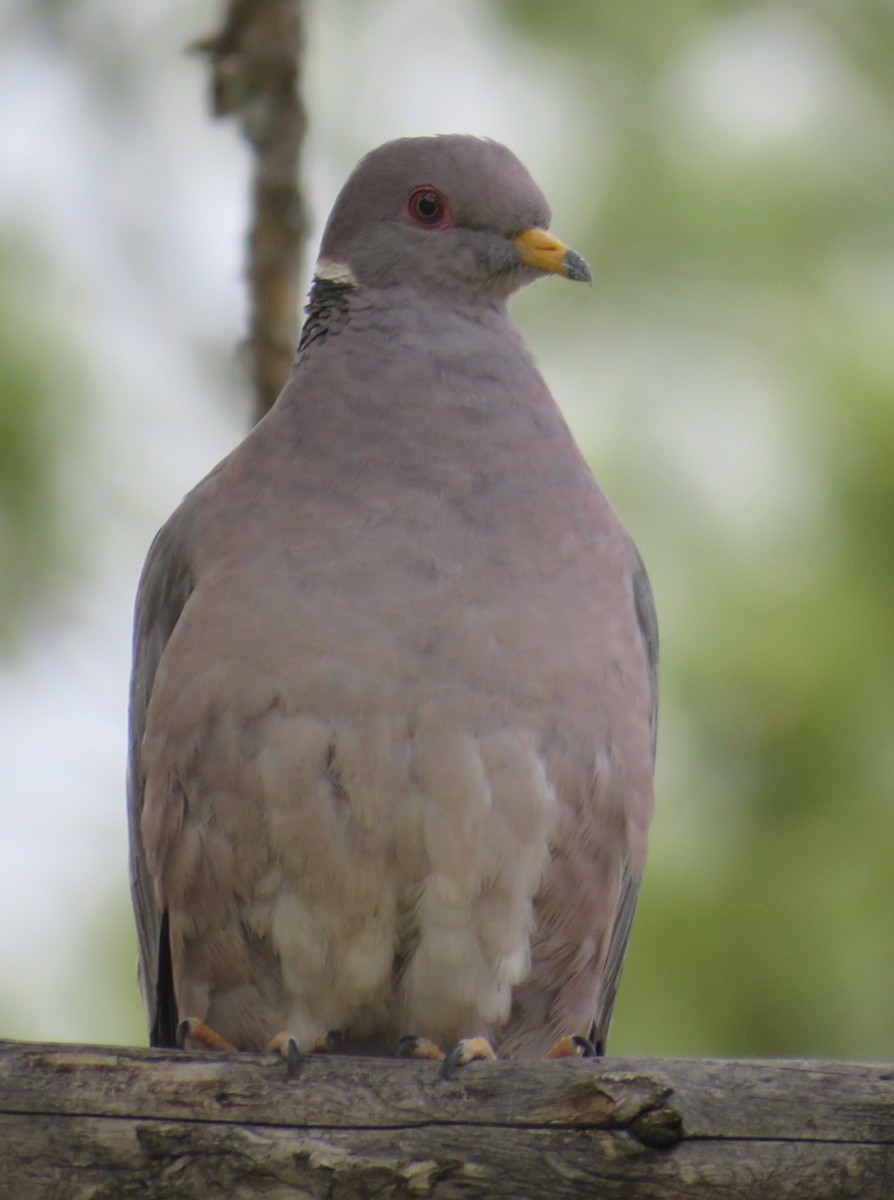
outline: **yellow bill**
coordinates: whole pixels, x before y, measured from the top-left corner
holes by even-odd
[[[586,261],[578,254],[552,236],[549,232],[539,227],[533,227],[523,232],[514,239],[514,244],[524,264],[541,271],[560,275],[573,281],[592,283],[592,273]]]

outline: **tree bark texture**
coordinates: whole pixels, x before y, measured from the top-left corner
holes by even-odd
[[[315,1055],[305,1059],[296,1078],[288,1078],[284,1061],[275,1055],[213,1056],[142,1050],[0,1042],[0,1196],[24,1200],[110,1200],[121,1197],[173,1200],[257,1197],[272,1200],[434,1197],[438,1200],[478,1198],[595,1197],[617,1200],[887,1200],[894,1195],[894,1068],[833,1061],[572,1060],[543,1063],[472,1063],[447,1082],[436,1063]]]
[[[271,407],[288,376],[298,340],[301,302],[300,281],[307,222],[299,180],[300,158],[306,130],[306,116],[300,89],[304,46],[303,0],[229,0],[221,31],[192,45],[191,49],[207,55],[210,62],[212,107],[217,117],[235,116],[253,151],[252,214],[248,237],[247,274],[250,297],[249,349],[254,385],[254,420],[260,419]]]

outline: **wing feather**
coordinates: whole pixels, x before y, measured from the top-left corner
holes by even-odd
[[[640,888],[640,877],[631,872],[629,863],[625,862],[622,869],[621,889],[619,902],[599,991],[592,1035],[592,1039],[600,1054],[604,1051]],[[652,758],[654,763],[657,736],[658,697],[658,667],[659,645],[657,617],[652,590],[644,564],[636,547],[631,542],[635,560],[635,569],[633,577],[633,595],[635,612],[646,654],[647,680],[650,695],[652,740]]]
[[[151,546],[140,581],[135,608],[133,655],[129,712],[129,748],[127,782],[131,889],[139,942],[139,981],[150,1025],[152,1045],[174,1045],[177,1018],[167,934],[166,914],[159,909],[146,861],[141,832],[141,821],[145,780],[141,756],[147,711],[158,667],[170,637],[194,587],[186,550],[185,510],[181,507],[158,533]]]

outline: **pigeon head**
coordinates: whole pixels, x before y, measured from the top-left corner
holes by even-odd
[[[317,278],[372,287],[404,286],[441,296],[453,294],[465,300],[502,300],[525,284],[548,273],[590,283],[591,275],[585,260],[547,233],[551,211],[542,193],[520,161],[502,144],[469,136],[445,135],[394,140],[365,155],[337,198],[323,236]]]

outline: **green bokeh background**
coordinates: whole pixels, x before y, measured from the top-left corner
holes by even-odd
[[[894,309],[894,7],[886,0],[675,0],[507,1],[475,4],[503,57],[537,55],[576,89],[576,120],[556,131],[574,168],[563,195],[541,181],[563,219],[555,228],[593,260],[598,286],[586,306],[573,288],[536,287],[519,299],[515,313],[536,348],[559,347],[551,376],[600,479],[641,546],[656,592],[662,631],[662,699],[657,811],[652,849],[610,1045],[620,1053],[686,1055],[742,1054],[874,1058],[894,1057]],[[75,409],[59,405],[61,375],[69,396],[87,388],[94,346],[88,328],[64,333],[41,301],[53,277],[52,244],[9,228],[0,240],[0,626],[8,662],[27,653],[58,596],[78,570],[79,547],[64,530],[71,456],[86,452]],[[103,1012],[120,1035],[141,1039],[126,891],[82,935],[84,975],[71,983],[101,1040]],[[60,2],[18,7],[18,33],[51,40],[74,71],[103,72],[111,110],[143,69],[138,45],[121,57],[80,37],[78,6]],[[31,1036],[27,1019],[6,1005],[0,984],[0,1017],[13,1035]],[[229,351],[223,336],[218,348],[198,347],[210,374],[226,369]],[[333,19],[351,28],[352,4],[327,0]],[[440,53],[434,23],[431,38],[404,50],[423,56]],[[149,40],[165,37],[170,6],[161,6]],[[209,26],[209,8],[194,5],[195,34]]]

